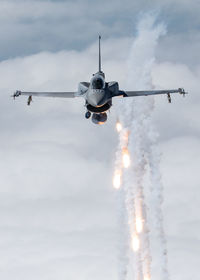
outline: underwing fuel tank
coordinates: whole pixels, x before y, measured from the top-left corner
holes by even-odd
[[[107,115],[104,111],[104,113],[97,113],[99,114],[93,113],[92,118],[92,122],[96,124],[100,124],[98,125],[104,124],[107,120]]]

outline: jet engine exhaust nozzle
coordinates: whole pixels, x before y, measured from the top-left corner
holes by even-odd
[[[92,122],[96,124],[100,124],[98,125],[104,124],[107,120],[107,115],[104,111],[104,113],[100,113],[98,114],[94,113],[92,116]]]

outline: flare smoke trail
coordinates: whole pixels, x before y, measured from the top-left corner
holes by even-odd
[[[127,211],[127,215],[123,211],[123,217],[128,219],[129,233],[132,239],[138,240],[139,246],[130,261],[135,263],[134,270],[135,280],[151,279],[151,258],[149,234],[149,225],[143,188],[145,176],[149,167],[151,180],[152,200],[154,204],[153,210],[155,225],[160,242],[160,248],[161,252],[159,255],[162,269],[161,274],[161,279],[168,280],[167,259],[166,242],[162,222],[163,221],[161,208],[162,200],[162,188],[160,182],[160,177],[157,171],[159,168],[159,161],[154,152],[154,142],[153,129],[151,123],[151,116],[154,106],[154,99],[151,97],[141,97],[137,98],[124,98],[119,105],[118,110],[119,119],[122,125],[122,129],[120,133],[120,139],[123,139],[123,136],[128,133],[128,143],[121,141],[119,147],[117,154],[117,168],[122,172],[120,160],[120,155],[123,151],[124,145],[129,149],[131,160],[131,168],[123,172],[122,180],[123,178],[124,197]],[[155,17],[148,15],[141,20],[138,25],[138,34],[132,45],[130,56],[128,62],[128,72],[127,87],[131,90],[134,86],[134,90],[149,89],[152,87],[151,78],[151,71],[155,58],[155,49],[159,37],[165,33],[165,26],[161,24],[155,26]],[[125,271],[127,275],[128,260],[127,257],[129,254],[127,246],[125,246],[120,258],[119,259],[121,271]],[[138,217],[143,225],[143,232],[137,232],[137,221]],[[126,258],[121,258],[123,253]],[[120,276],[120,280],[126,279]],[[126,261],[122,263],[122,259]]]
[[[163,189],[161,181],[161,176],[159,168],[160,159],[160,155],[156,148],[156,138],[155,133],[151,133],[149,136],[151,141],[151,148],[149,156],[150,177],[151,181],[151,188],[152,196],[151,200],[152,210],[152,214],[154,218],[154,225],[157,235],[157,241],[159,242],[159,246],[160,248],[158,256],[161,261],[161,267],[160,267],[163,279],[164,280],[168,280],[169,278],[168,268],[167,249],[167,244],[165,235],[164,231],[163,220],[163,215],[161,210],[163,199]],[[152,132],[154,132],[152,127],[151,126]]]
[[[119,137],[119,146],[116,153],[115,170],[114,178],[113,181],[113,185],[116,189],[120,188],[117,193],[118,217],[119,217],[118,224],[120,230],[119,233],[119,251],[118,276],[120,280],[124,280],[127,278],[129,259],[128,255],[129,247],[128,240],[130,239],[129,237],[127,224],[128,224],[126,208],[125,201],[125,192],[124,187],[120,186],[125,184],[123,183],[122,182],[122,167],[121,154],[122,148],[124,145],[125,140],[124,135],[120,130],[122,129],[120,127],[118,132],[120,132]]]

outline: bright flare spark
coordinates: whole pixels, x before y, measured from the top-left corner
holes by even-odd
[[[128,145],[129,137],[130,132],[127,130],[123,133],[123,140],[126,144],[127,145]]]
[[[150,276],[146,275],[145,277],[144,275],[144,280],[150,280],[151,279]]]
[[[123,157],[122,158],[123,162],[123,166],[124,168],[128,168],[130,165],[130,157],[129,152],[127,148],[123,148],[123,152],[122,153]]]
[[[136,220],[136,229],[137,233],[141,233],[143,230],[143,219],[141,217],[137,217]]]
[[[133,235],[132,240],[132,248],[134,252],[137,252],[138,251],[140,247],[140,243],[139,239],[137,235]]]
[[[115,173],[113,179],[113,185],[115,189],[119,189],[121,184],[121,171],[115,171]]]
[[[122,124],[118,121],[117,120],[116,126],[117,132],[121,132],[122,128]]]

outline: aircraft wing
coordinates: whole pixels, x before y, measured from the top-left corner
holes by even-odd
[[[21,95],[30,96],[34,96],[49,97],[53,97],[68,98],[72,98],[76,96],[76,93],[74,92],[25,92],[17,90],[14,94],[13,97],[17,97]]]
[[[123,97],[127,97],[144,96],[155,95],[164,94],[168,94],[168,95],[172,93],[179,93],[184,95],[187,93],[183,90],[185,89],[180,88],[179,89],[167,90],[158,90],[142,91],[123,91],[122,93]]]

